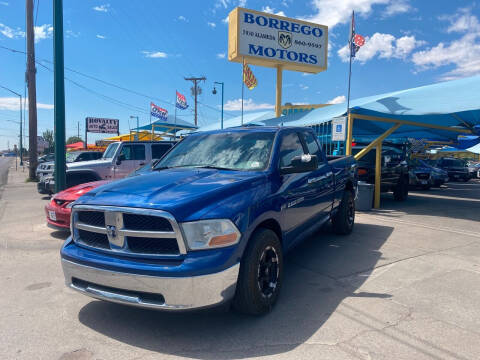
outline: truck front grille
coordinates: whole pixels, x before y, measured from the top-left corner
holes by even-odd
[[[105,225],[105,219],[104,212],[98,211],[83,211],[78,213],[78,221],[88,225],[104,227]]]
[[[76,205],[72,208],[73,238],[78,245],[102,251],[125,255],[147,257],[178,256],[187,253],[181,232],[177,223],[173,216],[165,211],[157,210],[101,206]]]

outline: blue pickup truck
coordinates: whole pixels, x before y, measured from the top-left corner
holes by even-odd
[[[152,174],[120,180],[95,189],[78,199],[72,209],[71,237],[67,239],[61,250],[61,260],[67,286],[84,294],[98,299],[150,308],[173,310],[195,309],[229,302],[238,311],[251,314],[260,314],[270,310],[278,298],[282,285],[284,254],[326,222],[331,220],[336,233],[347,234],[353,230],[355,216],[356,166],[353,157],[325,157],[312,129],[296,127],[242,127],[223,130],[191,134],[170,150],[153,168]]]

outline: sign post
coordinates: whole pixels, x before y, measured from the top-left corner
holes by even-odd
[[[323,25],[238,7],[229,13],[229,30],[228,57],[229,61],[242,63],[243,62],[253,65],[276,68],[277,72],[276,97],[276,117],[281,116],[282,70],[288,70],[312,73],[317,73],[327,69],[328,42],[328,27]]]

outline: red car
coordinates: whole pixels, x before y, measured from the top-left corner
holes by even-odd
[[[71,207],[74,201],[78,199],[79,197],[93,189],[110,182],[110,180],[101,180],[82,184],[69,188],[54,195],[49,203],[45,207],[45,211],[46,213],[48,226],[58,230],[64,230],[70,228]]]

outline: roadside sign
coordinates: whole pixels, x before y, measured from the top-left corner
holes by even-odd
[[[345,141],[346,137],[346,117],[340,117],[332,119],[332,131],[331,140],[334,141]]]
[[[100,118],[92,117],[86,117],[86,131],[94,133],[119,133],[119,119]]]
[[[249,64],[270,67],[281,65],[283,70],[287,70],[316,73],[326,70],[327,66],[328,40],[328,27],[323,25],[252,10],[237,7],[229,15],[229,32],[228,55],[229,61],[240,62],[244,60]]]

